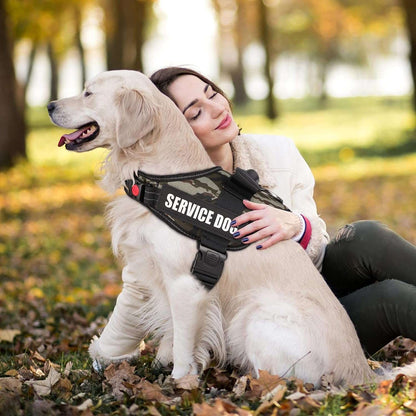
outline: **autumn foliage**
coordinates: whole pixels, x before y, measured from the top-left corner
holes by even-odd
[[[170,376],[170,368],[162,369],[152,364],[156,348],[151,338],[147,339],[141,355],[135,362],[112,364],[99,374],[94,372],[87,351],[91,337],[102,329],[120,291],[120,263],[113,257],[110,246],[110,236],[105,224],[104,207],[109,198],[94,181],[100,156],[70,155],[63,150],[55,153],[58,130],[37,128],[30,137],[31,163],[21,163],[0,175],[0,414],[15,415],[93,415],[108,414],[131,415],[144,414],[157,415],[192,414],[203,416],[212,415],[307,415],[311,414],[398,415],[414,414],[416,410],[416,380],[400,376],[395,381],[386,381],[377,385],[353,386],[345,390],[334,390],[329,382],[319,391],[295,378],[274,376],[262,371],[259,379],[227,369],[210,368],[199,378],[189,376],[174,382]],[[413,152],[393,157],[361,159],[351,155],[351,149],[336,163],[314,164],[314,172],[317,178],[316,197],[319,210],[331,233],[348,221],[369,218],[383,221],[412,242],[416,242],[416,161]],[[399,338],[374,357],[386,365],[401,365],[416,358],[416,342]]]

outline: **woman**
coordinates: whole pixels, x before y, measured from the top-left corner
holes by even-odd
[[[416,340],[416,247],[409,243],[380,223],[373,221],[360,221],[347,225],[341,229],[333,240],[329,239],[324,221],[319,217],[313,197],[314,179],[311,171],[291,140],[283,137],[260,136],[241,134],[233,118],[230,103],[221,89],[201,74],[188,68],[170,67],[155,72],[150,78],[158,89],[173,100],[183,114],[215,164],[230,172],[237,167],[256,170],[260,178],[260,184],[280,196],[292,212],[282,211],[269,206],[243,201],[250,211],[235,218],[235,226],[250,222],[233,235],[247,244],[255,243],[258,250],[263,250],[280,241],[292,238],[301,244],[347,311],[356,328],[364,350],[369,354],[373,354],[399,335]]]

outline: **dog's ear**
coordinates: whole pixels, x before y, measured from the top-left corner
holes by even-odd
[[[116,98],[116,129],[118,145],[122,148],[128,147],[134,144],[153,130],[155,125],[155,118],[157,113],[152,103],[151,99],[145,97],[143,94],[136,90],[121,89]]]

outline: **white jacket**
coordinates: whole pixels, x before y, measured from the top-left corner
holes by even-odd
[[[282,198],[285,205],[293,211],[301,213],[309,219],[312,227],[312,236],[306,251],[317,268],[321,271],[324,252],[329,240],[325,222],[319,217],[313,195],[315,182],[312,172],[291,139],[282,136],[260,135],[251,135],[243,134],[234,139],[231,144],[234,158],[234,165],[243,169],[255,169],[260,177],[260,184]]]

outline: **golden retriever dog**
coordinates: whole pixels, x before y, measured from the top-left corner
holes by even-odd
[[[299,244],[291,240],[281,242],[266,250],[258,251],[253,245],[243,250],[229,252],[221,278],[210,292],[189,271],[196,252],[196,242],[174,230],[129,196],[119,196],[109,205],[108,216],[111,228],[113,251],[125,262],[122,273],[123,287],[108,323],[99,337],[93,338],[89,354],[100,366],[137,356],[142,339],[150,333],[160,340],[157,361],[164,365],[173,362],[172,377],[177,378],[202,371],[214,360],[220,365],[228,364],[255,375],[261,370],[280,375],[292,375],[319,386],[323,375],[330,375],[335,384],[358,384],[374,379],[351,321],[343,308]],[[151,174],[164,175],[196,171],[213,167],[213,163],[181,113],[170,99],[160,93],[145,75],[134,71],[108,71],[88,81],[81,95],[52,102],[48,106],[50,117],[56,125],[77,131],[62,136],[59,145],[76,152],[84,152],[100,147],[109,148],[109,153],[104,165],[103,188],[112,193],[118,189],[139,170]],[[416,364],[411,364],[403,373],[416,374]]]

